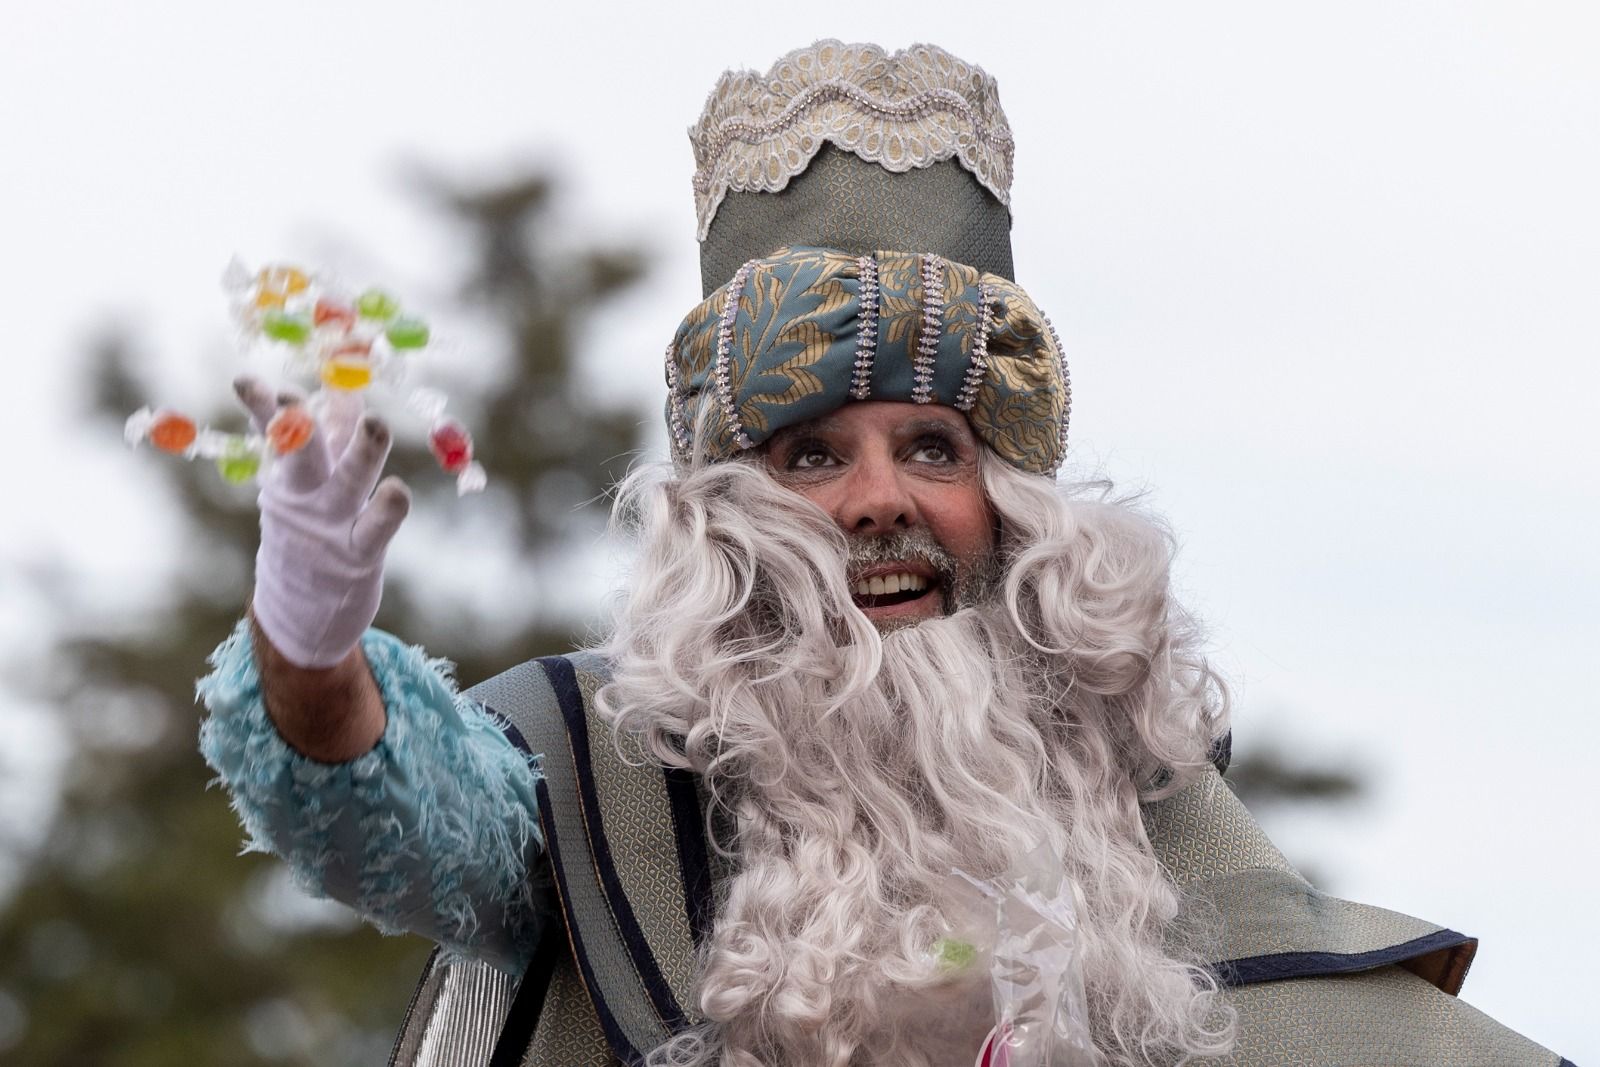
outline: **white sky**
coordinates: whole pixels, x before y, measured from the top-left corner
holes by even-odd
[[[9,9],[0,48],[0,316],[18,404],[4,424],[6,510],[0,528],[0,637],[22,663],[40,647],[21,567],[52,566],[107,609],[136,603],[173,565],[148,495],[150,456],[124,455],[68,416],[83,341],[117,315],[171,403],[222,397],[233,370],[216,276],[229,256],[322,263],[436,302],[457,260],[397,174],[412,162],[466,178],[552,160],[565,178],[573,225],[605,238],[646,237],[659,259],[651,288],[617,306],[593,340],[593,373],[655,403],[663,339],[699,294],[685,131],[724,66],[759,66],[817,37],[939,43],[995,73],[1019,144],[1014,209],[1018,278],[1058,322],[1073,365],[1078,461],[1150,493],[1183,538],[1182,588],[1213,626],[1221,661],[1239,686],[1239,748],[1280,737],[1307,755],[1355,755],[1372,767],[1380,791],[1355,811],[1279,818],[1271,827],[1287,850],[1336,875],[1341,894],[1426,916],[1484,939],[1466,999],[1578,1062],[1600,1060],[1583,962],[1600,954],[1591,883],[1600,872],[1587,758],[1600,744],[1595,684],[1600,469],[1594,460],[1600,350],[1600,9],[1586,3],[1078,3],[989,6],[921,0],[914,4],[780,6],[485,3],[28,4]],[[48,709],[0,704],[0,738],[10,751],[49,752]],[[461,595],[494,588],[494,574],[440,574]],[[427,555],[402,534],[401,565]]]

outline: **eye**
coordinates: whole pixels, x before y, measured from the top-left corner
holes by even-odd
[[[956,452],[949,440],[939,435],[929,435],[917,440],[910,457],[917,462],[940,463],[950,463],[956,459]]]
[[[789,451],[785,463],[785,469],[796,470],[813,469],[829,465],[833,460],[832,453],[825,447],[816,441],[805,441],[798,444]]]

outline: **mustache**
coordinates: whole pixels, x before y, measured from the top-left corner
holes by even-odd
[[[869,566],[888,562],[919,561],[932,568],[947,588],[954,584],[959,568],[958,560],[935,539],[927,529],[921,527],[872,537],[851,537],[848,541],[848,574],[854,574]]]

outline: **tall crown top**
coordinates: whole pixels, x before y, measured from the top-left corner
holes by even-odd
[[[891,54],[873,44],[846,44],[829,38],[781,57],[764,76],[749,70],[724,72],[713,89],[698,122],[689,131],[697,165],[693,180],[700,240],[704,241],[728,192],[780,192],[828,143],[898,174],[953,158],[1002,204],[1008,206],[1015,146],[992,76],[933,45],[918,44]]]

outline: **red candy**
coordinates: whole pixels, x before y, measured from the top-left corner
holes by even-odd
[[[280,408],[266,427],[266,437],[277,455],[290,454],[304,447],[309,440],[315,427],[315,422],[303,406],[296,404]]]
[[[443,419],[435,425],[429,436],[429,446],[441,468],[448,473],[458,474],[467,468],[473,457],[473,446],[471,436],[461,424],[452,419]]]
[[[193,420],[175,412],[162,410],[154,416],[148,430],[148,437],[153,446],[165,452],[174,453],[184,452],[197,438],[197,427]]]
[[[315,304],[313,312],[313,322],[315,326],[336,325],[348,330],[355,323],[355,312],[353,308],[325,298],[319,298]]]

